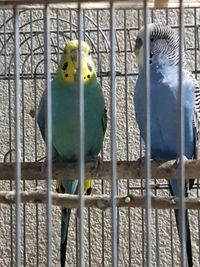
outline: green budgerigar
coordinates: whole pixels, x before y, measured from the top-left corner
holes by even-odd
[[[78,135],[77,131],[78,105],[77,100],[79,87],[78,82],[79,40],[71,40],[66,46],[64,50],[54,78],[51,84],[52,100],[52,142],[53,158],[60,158],[69,162],[77,161],[78,157],[78,152],[77,139]],[[96,158],[101,150],[105,132],[107,119],[102,88],[97,79],[94,64],[90,54],[90,46],[85,42],[81,40],[81,71],[82,69],[81,77],[83,82],[84,94],[84,125],[85,135],[84,140],[85,158]],[[68,229],[71,210],[66,208],[62,208],[61,237],[60,257],[61,263],[61,267],[65,266],[66,251],[67,243]],[[45,89],[39,105],[37,120],[42,136],[45,142],[47,126],[46,118],[47,92]],[[57,190],[62,193],[77,194],[78,181],[76,180],[69,181],[61,179],[57,181]],[[85,179],[85,194],[91,194],[92,183],[90,179]]]

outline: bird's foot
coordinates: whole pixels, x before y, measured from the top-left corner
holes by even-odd
[[[63,162],[62,158],[57,155],[53,155],[52,159],[52,163],[56,163]],[[43,161],[46,165],[47,160],[47,156],[43,156],[45,157],[42,157],[35,162],[40,162]]]
[[[145,165],[146,157],[144,156],[139,158],[138,157],[137,161],[140,166],[144,166]],[[152,158],[152,160],[150,157],[150,161],[154,161],[153,160],[157,162],[159,162],[159,160],[157,159]]]
[[[86,162],[93,162],[94,164],[94,169],[97,170],[102,164],[102,158],[101,157],[97,155],[97,156],[90,157],[86,157]]]
[[[188,158],[184,155],[182,155],[182,159],[184,163],[187,159],[188,161]],[[180,157],[176,159],[175,164],[178,165],[179,165],[180,161]]]
[[[142,157],[137,159],[138,165],[143,166],[145,162],[145,156]]]

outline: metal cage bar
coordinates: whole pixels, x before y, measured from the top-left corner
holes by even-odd
[[[179,135],[179,153],[180,161],[179,174],[180,184],[179,182],[180,190],[179,188],[180,196],[180,201],[179,205],[180,209],[180,215],[181,243],[181,266],[186,266],[186,238],[185,229],[186,225],[185,218],[184,213],[185,215],[185,181],[181,178],[185,177],[184,168],[184,154],[185,156],[184,145],[185,140],[184,131],[184,108],[183,110],[184,102],[183,81],[183,68],[184,36],[184,13],[183,2],[184,1],[180,0],[179,18],[180,24],[180,29],[179,34],[180,38],[179,45],[180,45],[179,50],[179,90],[178,94],[179,100],[178,115],[179,125],[178,123]]]
[[[112,118],[111,127],[111,150],[112,172],[111,190],[112,206],[112,265],[113,267],[117,267],[118,265],[118,243],[117,216],[116,202],[117,188],[116,179],[117,175],[116,168],[116,162],[117,158],[116,149],[116,94],[115,73],[115,49],[114,51],[115,45],[115,9],[112,2],[111,2],[110,7],[110,23],[111,33],[110,31],[111,47],[110,61],[111,71],[111,114]]]
[[[83,12],[81,8],[81,4],[80,1],[78,7],[79,13],[78,21],[79,29],[79,60],[78,65],[79,63],[78,84],[78,89],[79,87],[78,94],[79,105],[78,109],[79,113],[78,120],[78,129],[79,137],[78,135],[79,153],[79,265],[80,267],[84,267],[85,265],[84,252],[85,248],[84,243],[84,191],[85,163],[84,141],[85,134],[84,129],[84,90],[82,78],[82,49],[81,42],[83,39]]]
[[[45,70],[46,85],[47,95],[47,106],[46,110],[47,126],[47,165],[48,166],[47,171],[47,180],[46,184],[47,190],[47,204],[46,208],[47,208],[46,212],[47,220],[47,266],[52,266],[52,201],[51,197],[52,175],[52,104],[51,89],[50,60],[51,56],[50,43],[50,9],[48,5],[46,5],[44,11],[44,22],[45,36],[44,40],[45,56],[44,60],[45,64],[44,66]]]
[[[146,236],[147,248],[146,262],[147,266],[150,267],[152,263],[152,259],[151,236],[151,201],[150,184],[151,176],[151,167],[150,163],[151,155],[151,148],[150,127],[151,127],[150,122],[151,124],[150,117],[150,79],[149,58],[150,50],[149,52],[150,47],[149,42],[149,34],[150,34],[147,27],[148,26],[149,14],[149,10],[147,1],[144,1],[144,36],[145,40],[144,47],[144,60],[145,80],[145,84],[144,82],[145,90],[145,116],[146,114],[145,121],[145,145],[146,143],[145,152],[145,176],[146,176],[145,180],[146,206],[145,204],[146,220]]]
[[[20,204],[21,200],[20,195],[20,190],[21,168],[21,151],[20,132],[21,134],[20,125],[20,101],[21,93],[19,81],[19,66],[20,61],[19,52],[20,45],[19,44],[19,12],[16,6],[14,9],[14,39],[15,55],[14,59],[15,67],[14,73],[15,71],[15,156],[16,166],[15,173],[16,195],[16,212],[15,210],[16,218],[16,250],[15,254],[16,262],[16,266],[19,267],[21,266],[21,248],[20,250],[21,244],[21,209]]]

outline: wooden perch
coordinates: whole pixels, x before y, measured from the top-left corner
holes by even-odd
[[[145,177],[144,162],[140,160],[135,161],[121,161],[117,162],[117,179],[142,179]],[[25,162],[21,164],[21,179],[26,180],[45,180],[47,176],[46,175],[46,171],[47,167],[46,163],[42,162]],[[169,161],[159,165],[156,161],[152,161],[151,168],[152,166],[152,178],[157,179],[169,179],[173,177],[177,176],[178,167],[175,161]],[[87,162],[85,168],[86,166],[85,176],[94,179],[98,179],[111,180],[111,175],[112,163],[109,161],[105,161],[95,170],[93,162]],[[59,178],[63,177],[63,179],[78,179],[77,169],[77,163],[72,163],[58,162],[53,164],[53,179]],[[189,160],[185,162],[185,176],[188,178],[193,178],[200,179],[200,160]],[[0,163],[0,180],[15,180],[15,163]]]
[[[91,196],[84,196],[84,202],[85,207],[90,208],[97,208],[103,210],[112,207],[112,201],[110,195],[95,195]],[[52,204],[58,206],[69,208],[78,208],[79,204],[79,198],[77,195],[61,194],[55,193],[51,193],[52,199]],[[116,203],[117,207],[128,207],[141,208],[145,208],[145,196],[127,195],[129,196],[118,196],[116,199]],[[46,203],[47,197],[47,193],[42,190],[38,190],[34,191],[21,191],[21,203]],[[173,209],[177,207],[178,199],[170,197],[164,197],[166,198],[156,196],[152,196],[151,201],[152,199],[152,209]],[[0,203],[9,204],[15,204],[15,191],[0,191]],[[200,198],[196,198],[192,199],[188,197],[185,201],[186,207],[188,209],[200,209]]]

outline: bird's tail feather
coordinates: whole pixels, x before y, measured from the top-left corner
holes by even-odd
[[[66,252],[67,246],[68,231],[70,218],[71,213],[71,209],[66,208],[62,208],[61,215],[61,236],[60,253],[60,257],[61,267],[65,267]],[[75,194],[77,190],[78,181],[76,180],[72,180],[70,181],[58,179],[56,188],[57,192],[62,193]]]
[[[86,195],[90,195],[92,191],[93,182],[94,181],[88,178],[86,178],[84,184],[84,194]]]
[[[193,267],[192,251],[191,240],[190,228],[189,223],[188,210],[186,210],[185,213],[185,228],[186,244],[186,249],[187,255],[188,267]],[[177,227],[180,240],[181,240],[181,235],[179,219],[179,211],[177,208],[175,211],[175,215]]]
[[[185,228],[186,244],[186,251],[187,255],[188,267],[193,267],[192,251],[191,238],[189,222],[188,210],[185,210]],[[172,196],[177,196],[179,192],[177,180],[173,179],[172,178],[169,182],[169,186],[170,192]],[[175,213],[176,223],[180,241],[181,241],[181,232],[179,220],[180,212],[178,209],[175,209]],[[192,187],[194,183],[194,179],[190,179],[188,184],[188,182],[185,183],[185,197],[188,197],[188,192]]]
[[[71,213],[71,209],[64,208],[62,209],[61,222],[61,240],[60,251],[60,255],[61,267],[65,267],[66,252],[67,244],[68,231],[70,218]]]
[[[61,238],[60,253],[60,257],[61,267],[65,267],[66,253],[67,245],[68,233],[70,217],[71,213],[71,209],[66,208],[62,208],[61,217]],[[67,193],[76,194],[77,192],[78,181],[77,180],[71,181],[67,181],[57,180],[57,192],[63,193]],[[93,181],[89,179],[86,178],[84,184],[84,192],[86,195],[90,195],[91,193]]]

